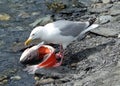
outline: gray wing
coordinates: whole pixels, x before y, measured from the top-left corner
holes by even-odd
[[[71,36],[76,37],[77,36],[88,27],[88,24],[85,22],[76,22],[64,20],[62,20],[54,22],[54,26],[59,28],[61,32],[60,34],[66,36]]]

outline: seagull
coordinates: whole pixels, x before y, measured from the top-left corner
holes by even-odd
[[[93,18],[88,21],[84,22],[76,21],[60,20],[50,23],[47,24],[43,26],[38,26],[33,29],[30,34],[28,39],[25,41],[25,45],[31,44],[30,43],[31,41],[35,39],[40,39],[40,40],[48,43],[59,44],[60,44],[60,52],[58,53],[59,57],[63,58],[64,54],[63,56],[63,51],[71,42],[75,40],[79,37],[79,38],[83,38],[87,32],[98,27],[100,25],[96,24],[92,24],[95,22],[96,18]]]

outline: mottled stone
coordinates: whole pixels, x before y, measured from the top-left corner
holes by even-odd
[[[4,41],[1,40],[0,43],[0,47],[4,45],[5,44]]]
[[[103,3],[110,3],[112,1],[110,0],[102,0]]]
[[[1,76],[0,77],[0,85],[6,84],[8,81],[8,76],[4,75],[3,75]]]
[[[100,7],[95,7],[91,9],[89,9],[90,13],[93,13],[91,14],[95,13],[99,13],[108,12],[108,9],[107,9],[103,7],[102,8]]]
[[[115,16],[120,15],[120,9],[118,10],[119,9],[114,9],[110,11],[110,15]]]
[[[92,4],[92,0],[79,0],[79,2],[80,2],[86,5],[86,6],[90,6]]]
[[[40,78],[36,76],[33,78],[37,81],[41,79]]]
[[[90,0],[93,1],[95,3],[101,3],[103,1],[101,0]]]
[[[30,26],[34,27],[38,25],[41,25],[42,26],[48,23],[53,22],[53,20],[51,16],[52,15],[48,15],[45,17],[40,18],[36,20],[34,21],[36,22],[31,23]]]
[[[99,17],[99,21],[102,25],[103,24],[107,23],[113,20],[113,17],[109,15],[104,15]]]
[[[62,3],[63,2],[56,1],[50,2],[46,1],[46,6],[47,6],[49,10],[51,10],[55,12],[58,12],[66,8],[66,4]]]
[[[18,17],[23,18],[29,18],[31,16],[26,12],[23,11],[19,13],[21,14],[18,15]]]
[[[13,76],[9,78],[12,80],[20,80],[22,78],[19,76]]]
[[[111,36],[116,37],[118,33],[119,35],[120,31],[120,27],[119,23],[111,23],[113,24],[109,23],[108,24],[101,26],[100,24],[100,27],[93,30],[91,31],[93,32],[100,35],[108,37]]]
[[[37,44],[41,42],[39,39],[35,39],[37,40],[32,41],[30,45],[26,46],[24,44],[24,40],[23,42],[19,42],[19,40],[15,40],[17,41],[12,44],[11,45],[8,49],[8,51],[15,52],[21,52],[22,50],[22,52],[26,49],[33,46],[33,45]],[[27,40],[27,39],[26,38],[26,40]]]
[[[3,79],[2,84],[4,84],[8,83],[8,80],[4,80]]]
[[[0,21],[7,21],[11,19],[9,18],[11,18],[9,14],[3,13],[1,14],[0,12]]]
[[[50,78],[46,79],[40,80],[36,82],[36,86],[42,85],[49,84],[54,82],[54,79]]]
[[[3,76],[0,76],[0,81],[1,81],[8,78],[9,77],[5,75],[1,75]]]

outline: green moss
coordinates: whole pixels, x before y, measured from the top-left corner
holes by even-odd
[[[59,1],[56,0],[52,2],[45,1],[47,2],[45,3],[49,10],[56,12],[58,12],[66,8],[66,5],[63,3]]]

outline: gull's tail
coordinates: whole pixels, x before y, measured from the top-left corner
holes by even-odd
[[[82,35],[89,31],[98,27],[100,25],[96,24],[92,24],[96,21],[96,18],[93,18],[88,21],[89,23],[88,27],[83,31],[79,34]]]
[[[92,24],[95,22],[96,18],[93,18],[88,21],[89,22],[89,26],[83,31],[80,33],[79,37],[82,38],[84,37],[84,34],[93,29],[97,28],[99,25],[100,24]]]

